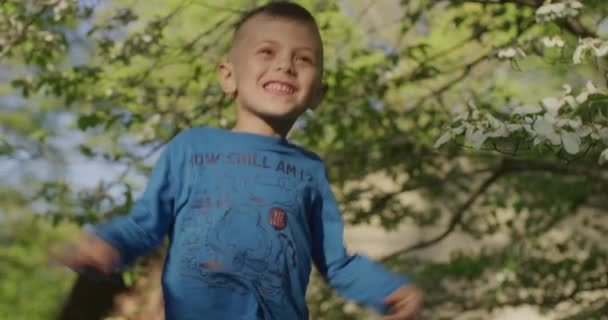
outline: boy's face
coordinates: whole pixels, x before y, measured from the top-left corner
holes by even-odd
[[[315,108],[319,103],[324,92],[321,79],[323,62],[322,46],[320,38],[315,28],[308,23],[260,14],[245,22],[237,34],[228,60],[219,66],[219,75],[224,91],[229,94],[236,94],[236,103],[242,115],[257,117],[267,121],[293,121],[308,108]]]

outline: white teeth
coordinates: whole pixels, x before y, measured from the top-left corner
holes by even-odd
[[[277,92],[290,94],[294,92],[294,88],[288,85],[280,83],[274,82],[272,82],[266,85],[266,89]]]

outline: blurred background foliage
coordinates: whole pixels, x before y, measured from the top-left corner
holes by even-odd
[[[489,318],[484,312],[512,306],[532,306],[556,319],[605,319],[608,312],[608,249],[606,245],[608,172],[603,164],[608,158],[607,102],[608,6],[604,0],[575,1],[511,0],[301,0],[318,19],[326,49],[325,79],[331,90],[320,108],[299,120],[290,138],[324,156],[348,225],[368,224],[391,231],[405,224],[419,229],[420,237],[380,260],[392,269],[410,274],[426,292],[425,319]],[[244,0],[208,1],[203,0],[2,0],[0,8],[0,319],[54,319],[67,301],[75,276],[47,262],[53,242],[74,235],[79,226],[126,213],[137,197],[160,150],[179,131],[199,124],[229,128],[235,123],[230,99],[222,94],[214,74],[240,13],[264,2]],[[340,300],[316,275],[308,292],[312,319],[369,319],[367,311]],[[452,250],[448,257],[437,259],[422,253],[448,244],[456,233],[475,244]],[[159,264],[163,255],[141,260],[140,267],[122,277],[137,292],[142,271]],[[137,305],[128,312],[115,306],[112,315],[148,320]]]

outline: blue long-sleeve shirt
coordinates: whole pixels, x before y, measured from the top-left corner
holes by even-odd
[[[200,127],[184,131],[172,140],[162,152],[143,194],[130,213],[94,227],[93,232],[117,248],[123,262],[127,263],[157,247],[168,233],[170,244],[163,272],[162,281],[166,320],[232,319],[309,319],[305,296],[311,269],[311,260],[333,288],[344,298],[385,312],[384,298],[407,281],[404,276],[392,273],[364,256],[347,254],[343,242],[343,220],[326,176],[324,164],[317,156],[280,138],[206,127]]]

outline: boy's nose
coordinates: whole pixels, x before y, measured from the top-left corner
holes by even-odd
[[[287,73],[293,75],[295,74],[295,70],[291,58],[279,58],[276,64],[276,68],[278,72],[279,71]]]

